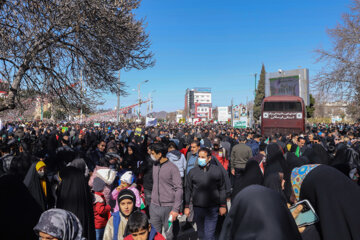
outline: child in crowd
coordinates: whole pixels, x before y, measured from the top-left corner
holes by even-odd
[[[134,212],[129,218],[127,225],[127,233],[129,233],[130,234],[123,239],[125,240],[165,240],[165,238],[153,228],[149,222],[147,217],[146,214],[142,213],[138,211],[139,212]]]
[[[94,217],[95,224],[96,238],[98,240],[102,240],[103,238],[104,232],[107,222],[111,215],[110,210],[111,212],[111,208],[110,205],[107,205],[105,199],[104,195],[102,192],[106,184],[103,180],[98,177],[95,177],[93,181],[94,201],[93,205]]]
[[[132,190],[136,197],[135,207],[140,208],[141,204],[141,201],[138,189],[134,185],[136,184],[133,184],[133,175],[131,171],[126,171],[121,177],[119,181],[119,186],[112,191],[112,199],[115,200],[116,200],[120,191],[124,189],[127,189]],[[117,201],[113,212],[115,212],[119,211],[119,208],[118,203]]]

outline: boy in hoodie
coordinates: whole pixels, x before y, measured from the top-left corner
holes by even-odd
[[[123,240],[125,236],[127,236],[126,232],[126,228],[129,217],[137,210],[135,206],[135,196],[132,191],[128,189],[123,189],[119,194],[117,200],[119,204],[119,211],[113,213],[106,225],[103,240]]]
[[[96,177],[93,182],[94,200],[93,206],[94,216],[95,225],[96,237],[97,240],[102,240],[103,238],[105,228],[108,220],[111,214],[110,213],[111,209],[110,205],[107,205],[105,199],[104,195],[102,192],[106,184],[104,181],[97,177]]]
[[[144,213],[138,212],[134,212],[129,218],[127,225],[127,231],[130,235],[126,236],[123,240],[165,240],[165,238],[153,228],[149,222],[147,217]]]

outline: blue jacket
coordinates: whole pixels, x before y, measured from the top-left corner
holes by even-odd
[[[259,150],[259,144],[258,142],[254,140],[251,140],[247,142],[246,145],[250,147],[252,151],[252,155],[255,156],[258,154]]]

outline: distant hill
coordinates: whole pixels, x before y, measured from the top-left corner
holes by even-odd
[[[167,113],[166,111],[162,111],[158,112],[153,112],[148,115],[158,119],[166,119]]]

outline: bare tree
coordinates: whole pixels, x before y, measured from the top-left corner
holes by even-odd
[[[10,83],[10,90],[7,99],[0,104],[0,110],[13,109],[19,101],[18,94],[23,89],[33,89],[49,97],[57,98],[65,104],[73,104],[86,101],[90,102],[100,97],[102,93],[123,91],[124,83],[119,84],[115,73],[121,69],[144,69],[153,65],[153,54],[149,51],[150,43],[148,35],[144,29],[144,20],[136,18],[133,12],[139,5],[142,0],[9,0],[4,2],[0,11],[0,73],[3,79]],[[84,80],[81,87],[79,83],[81,76]]]
[[[315,50],[319,55],[318,61],[324,61],[326,64],[322,71],[317,76],[315,79],[315,86],[318,91],[330,94],[332,99],[347,101],[351,103],[360,101],[359,93],[360,87],[360,0],[353,0],[352,4],[350,7],[350,13],[345,13],[342,17],[343,23],[337,25],[334,29],[330,29],[327,31],[333,43],[332,49],[328,50],[321,49]],[[359,104],[356,104],[359,110],[360,109]]]

